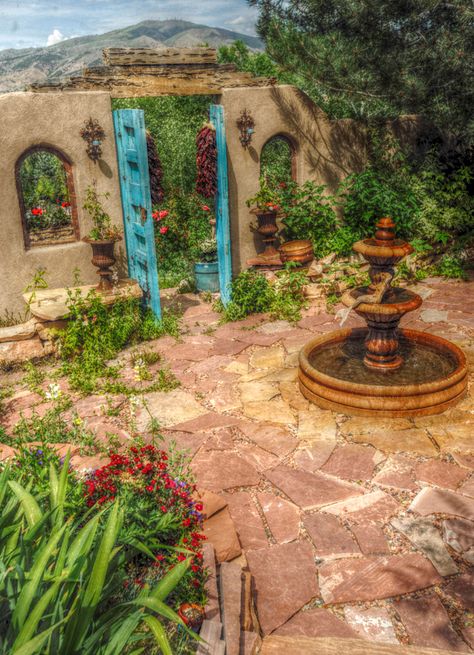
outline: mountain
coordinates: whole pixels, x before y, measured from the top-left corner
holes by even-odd
[[[29,84],[78,74],[84,66],[100,65],[102,61],[102,49],[108,47],[191,47],[205,44],[215,47],[240,39],[253,49],[262,49],[262,43],[258,38],[220,28],[201,25],[182,20],[167,20],[163,21],[147,20],[134,25],[99,35],[91,35],[68,39],[52,46],[20,49],[10,49],[0,50],[0,92],[23,90]]]

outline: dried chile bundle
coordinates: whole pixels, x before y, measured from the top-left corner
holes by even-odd
[[[151,198],[153,205],[160,204],[164,198],[164,191],[162,182],[163,178],[163,171],[160,158],[157,150],[155,141],[151,133],[147,131],[146,135],[147,143],[147,150],[150,184]]]
[[[196,189],[197,193],[207,198],[215,197],[217,190],[217,156],[216,135],[214,127],[207,122],[198,133],[196,138],[197,152],[196,163],[197,161],[197,174]]]

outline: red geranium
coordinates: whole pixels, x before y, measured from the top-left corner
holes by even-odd
[[[160,234],[166,234],[168,232],[169,228],[170,227],[164,226],[162,227],[161,227],[159,231],[160,231]]]

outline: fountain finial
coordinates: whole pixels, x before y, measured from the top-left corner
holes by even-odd
[[[392,245],[395,239],[395,224],[391,217],[383,217],[377,222],[376,227],[375,238],[378,245],[388,246]]]

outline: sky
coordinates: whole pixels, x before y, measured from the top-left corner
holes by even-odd
[[[256,18],[256,11],[248,6],[246,0],[0,0],[0,49],[53,45],[67,38],[92,34],[99,34],[131,25],[147,19],[161,20],[176,18],[227,29],[251,35],[255,34],[254,25]]]

